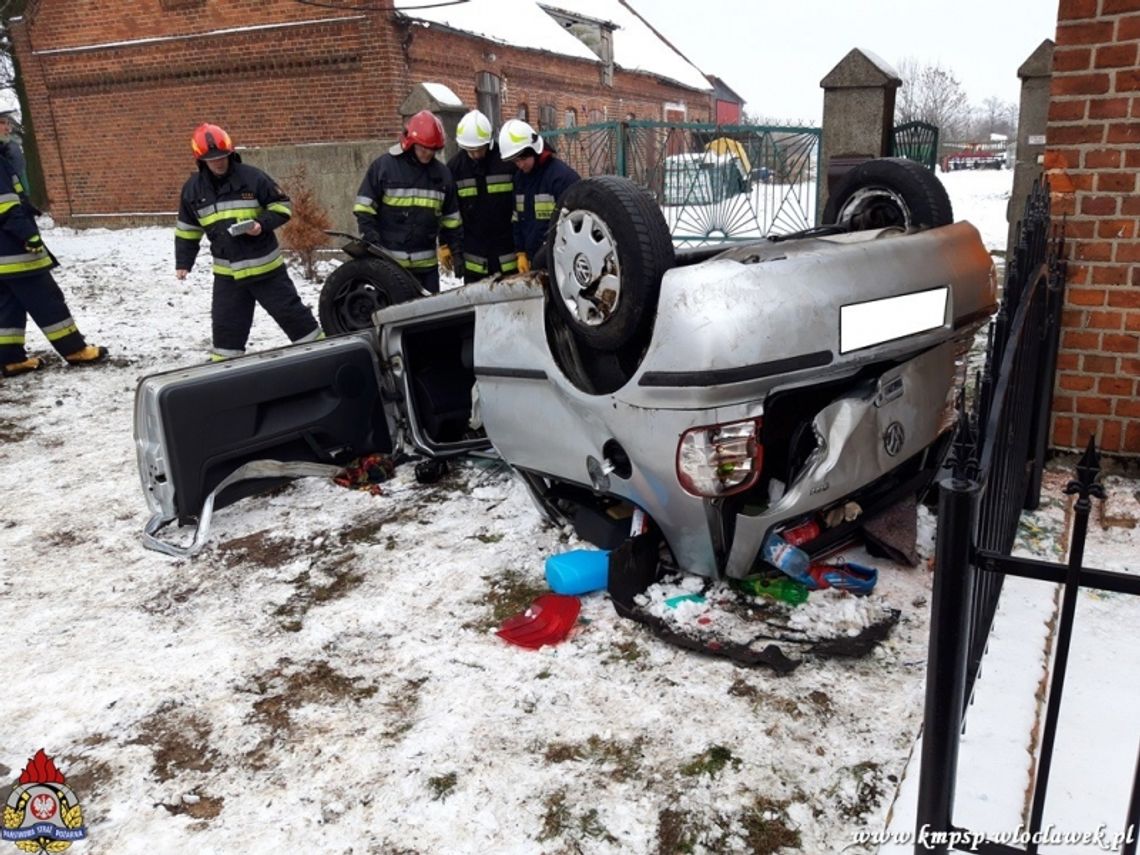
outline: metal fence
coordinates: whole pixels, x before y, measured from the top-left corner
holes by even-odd
[[[818,208],[818,175],[821,131],[817,128],[630,121],[544,131],[543,136],[566,162],[584,176],[613,174],[627,176],[651,192],[662,208],[675,243],[685,246],[753,239],[771,234],[785,234],[813,226]]]
[[[891,155],[895,157],[904,157],[920,163],[933,170],[938,160],[939,142],[939,128],[932,124],[920,121],[913,121],[896,126],[892,129],[891,144]]]
[[[1089,448],[1066,492],[1078,496],[1069,560],[1067,565],[1010,557],[1022,509],[1037,507],[1048,427],[1064,286],[1063,233],[1051,228],[1048,185],[1035,187],[1028,201],[1018,242],[1009,265],[1000,310],[990,326],[986,363],[969,408],[962,402],[951,462],[952,475],[940,483],[938,524],[918,805],[915,852],[1037,853],[1043,815],[1078,591],[1082,587],[1140,595],[1140,578],[1082,567],[1090,498],[1104,495],[1097,483],[1098,459],[1090,436]],[[1024,849],[993,841],[953,824],[953,796],[958,767],[958,748],[966,711],[980,667],[1004,579],[1010,574],[1064,585],[1053,673],[1033,788],[1031,814]],[[1140,828],[1140,757],[1130,802],[1121,807],[1133,829]],[[1122,851],[1135,855],[1135,841]]]

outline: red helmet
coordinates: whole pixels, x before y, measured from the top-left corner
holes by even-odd
[[[234,153],[234,148],[230,135],[223,129],[215,124],[204,123],[196,128],[192,135],[191,146],[196,159],[200,161],[212,160],[228,156]]]
[[[409,151],[416,143],[432,150],[438,150],[444,148],[445,142],[445,133],[442,123],[438,117],[428,110],[423,110],[410,117],[401,140],[401,148],[405,151]]]

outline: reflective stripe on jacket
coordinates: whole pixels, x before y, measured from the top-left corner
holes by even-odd
[[[189,270],[193,266],[203,234],[208,237],[213,258],[214,275],[239,280],[249,280],[276,270],[286,264],[273,231],[285,224],[291,216],[291,201],[272,178],[258,168],[241,163],[239,155],[233,154],[228,172],[220,178],[213,175],[204,163],[200,163],[198,173],[190,177],[183,187],[175,233],[176,268]],[[253,219],[261,224],[262,232],[256,236],[245,234],[231,235],[228,230],[232,224]]]
[[[437,238],[457,254],[462,252],[462,222],[455,185],[448,167],[436,159],[422,165],[411,151],[396,154],[391,151],[374,160],[367,170],[358,192],[353,209],[362,235],[365,239],[382,247],[406,268],[422,271],[436,267]]]
[[[53,256],[44,248],[20,178],[9,161],[0,154],[0,280],[28,275],[51,269],[57,264]],[[38,251],[29,251],[38,247]]]
[[[538,158],[530,173],[516,172],[514,180],[515,206],[514,237],[516,249],[525,253],[533,260],[544,242],[549,224],[563,192],[572,184],[580,180],[578,173],[564,162],[556,157],[550,149],[546,149]]]
[[[500,258],[500,269],[511,273],[502,267],[502,259],[507,256],[514,265],[515,251],[512,225],[514,165],[501,161],[497,147],[490,147],[483,158],[476,159],[461,150],[447,164],[456,183],[459,209],[463,220],[463,250],[466,269],[474,273],[487,274],[490,270],[487,259]]]

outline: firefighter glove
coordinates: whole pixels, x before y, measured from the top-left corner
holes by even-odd
[[[26,252],[36,254],[44,252],[45,248],[41,236],[37,234],[27,239],[25,246]]]
[[[527,254],[524,252],[519,252],[517,255],[518,271],[521,273],[528,273],[531,269],[530,263]]]
[[[453,266],[454,262],[451,250],[447,245],[440,245],[437,250],[437,255],[439,266],[444,270],[449,272],[453,271]]]

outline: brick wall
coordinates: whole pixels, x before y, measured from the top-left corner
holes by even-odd
[[[1140,198],[1137,183],[1140,164],[1140,0],[1060,0],[1044,166],[1052,184],[1055,219],[1067,218],[1069,276],[1050,441],[1054,447],[1080,449],[1093,434],[1103,451],[1130,456],[1140,454]]]
[[[537,122],[541,104],[555,104],[560,123],[566,107],[575,108],[583,124],[593,110],[612,118],[661,118],[663,102],[685,102],[690,120],[708,120],[709,95],[636,74],[617,72],[612,89],[601,85],[598,64],[505,46],[443,30],[399,23],[380,1],[360,12],[278,0],[132,0],[33,0],[23,20],[12,27],[43,171],[49,210],[63,223],[105,222],[128,215],[174,212],[180,186],[195,167],[188,147],[194,126],[206,120],[225,126],[239,147],[377,140],[377,152],[400,132],[399,106],[415,82],[431,80],[448,84],[466,104],[474,105],[476,72],[489,71],[503,80],[503,117],[513,116],[520,103],[527,103],[531,120]]]
[[[631,113],[638,119],[664,120],[664,103],[685,103],[688,121],[709,121],[711,98],[709,92],[699,92],[645,75],[616,70],[612,88],[601,85],[600,66],[596,63],[511,47],[435,28],[414,27],[409,28],[408,55],[413,80],[433,80],[446,84],[467,104],[474,105],[476,100],[475,84],[477,72],[488,72],[499,77],[502,85],[502,114],[504,119],[515,116],[520,104],[527,104],[529,120],[537,126],[541,105],[554,105],[560,128],[567,109],[575,109],[579,124],[586,124],[590,115],[601,115],[604,120],[621,120]]]

